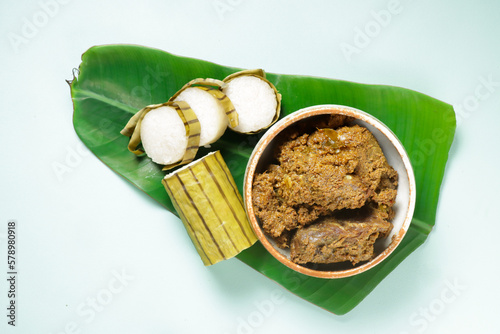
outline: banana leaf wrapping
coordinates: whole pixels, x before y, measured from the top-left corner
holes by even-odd
[[[228,97],[222,92],[222,88],[224,84],[224,82],[216,79],[208,78],[205,79],[199,78],[191,80],[187,83],[171,97],[170,97],[169,101],[174,101],[186,88],[194,87],[205,91],[211,95],[220,102],[227,116],[229,124],[232,128],[238,125],[238,116],[234,107],[232,103]]]
[[[220,151],[216,151],[166,176],[162,182],[173,203],[183,223],[204,264],[211,265],[234,256],[255,243],[257,239],[248,221],[241,196],[228,168],[223,159]]]
[[[120,133],[130,138],[128,146],[129,151],[137,155],[140,155],[145,153],[143,149],[138,147],[141,140],[141,124],[146,114],[152,110],[165,106],[173,107],[183,122],[188,140],[186,150],[181,160],[177,162],[163,166],[163,170],[167,170],[193,161],[199,148],[200,129],[200,125],[194,113],[187,103],[183,101],[173,102],[169,101],[161,104],[150,105],[142,109],[133,116],[129,120],[125,127]]]
[[[248,134],[255,134],[260,132],[268,128],[278,120],[280,116],[281,105],[281,101],[282,97],[275,86],[270,81],[266,79],[266,75],[264,69],[250,69],[236,72],[229,75],[223,79],[223,83],[226,84],[232,80],[240,77],[247,76],[253,76],[259,78],[265,82],[271,87],[275,94],[277,104],[275,114],[270,123],[263,127],[254,131],[240,131],[234,128],[238,125],[230,125],[231,130],[239,133]],[[226,88],[223,84],[222,89]]]

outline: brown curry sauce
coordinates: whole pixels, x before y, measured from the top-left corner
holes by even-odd
[[[368,129],[351,123],[351,119],[340,115],[335,115],[318,121],[314,128],[301,124],[282,133],[274,153],[275,160],[261,173],[257,173],[254,179],[252,192],[254,209],[265,233],[273,238],[281,248],[290,248],[290,259],[297,263],[334,263],[348,261],[354,264],[371,259],[374,255],[374,244],[377,239],[387,236],[392,228],[391,221],[394,215],[393,207],[397,192],[397,173],[388,163],[377,141]]]

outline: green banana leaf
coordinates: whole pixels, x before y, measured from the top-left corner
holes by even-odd
[[[456,126],[454,109],[447,104],[415,91],[391,86],[362,84],[322,78],[267,73],[267,77],[277,88],[282,95],[282,117],[304,107],[321,104],[341,104],[361,109],[373,115],[389,126],[402,142],[410,156],[415,172],[417,187],[417,201],[413,220],[403,241],[390,257],[374,268],[364,273],[353,277],[331,280],[308,277],[290,270],[276,260],[258,243],[239,254],[237,258],[298,296],[338,315],[347,313],[357,305],[402,261],[426,240],[434,224],[440,188]],[[201,60],[176,56],[160,50],[145,47],[128,45],[94,46],[83,54],[79,69],[70,84],[74,108],[74,126],[78,135],[88,148],[105,164],[146,193],[167,209],[176,213],[161,183],[165,172],[146,157],[137,157],[127,150],[128,138],[119,133],[132,115],[145,106],[164,102],[187,82],[195,78],[210,78],[221,79],[240,69],[224,66]],[[201,156],[213,150],[220,150],[241,192],[245,168],[253,148],[261,135],[242,135],[227,130],[225,135],[209,149],[201,149],[197,156]]]

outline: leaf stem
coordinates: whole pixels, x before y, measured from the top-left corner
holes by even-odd
[[[75,100],[77,95],[84,97],[82,98],[91,98],[118,108],[132,114],[134,114],[137,112],[137,108],[132,107],[128,105],[113,99],[89,90],[74,90],[74,94],[73,98],[74,96]]]

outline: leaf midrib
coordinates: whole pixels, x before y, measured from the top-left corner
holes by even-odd
[[[78,99],[77,96],[85,98],[86,97],[91,98],[120,109],[133,115],[137,112],[137,108],[131,106],[112,99],[101,94],[94,92],[90,90],[80,89],[74,89],[73,99]]]

